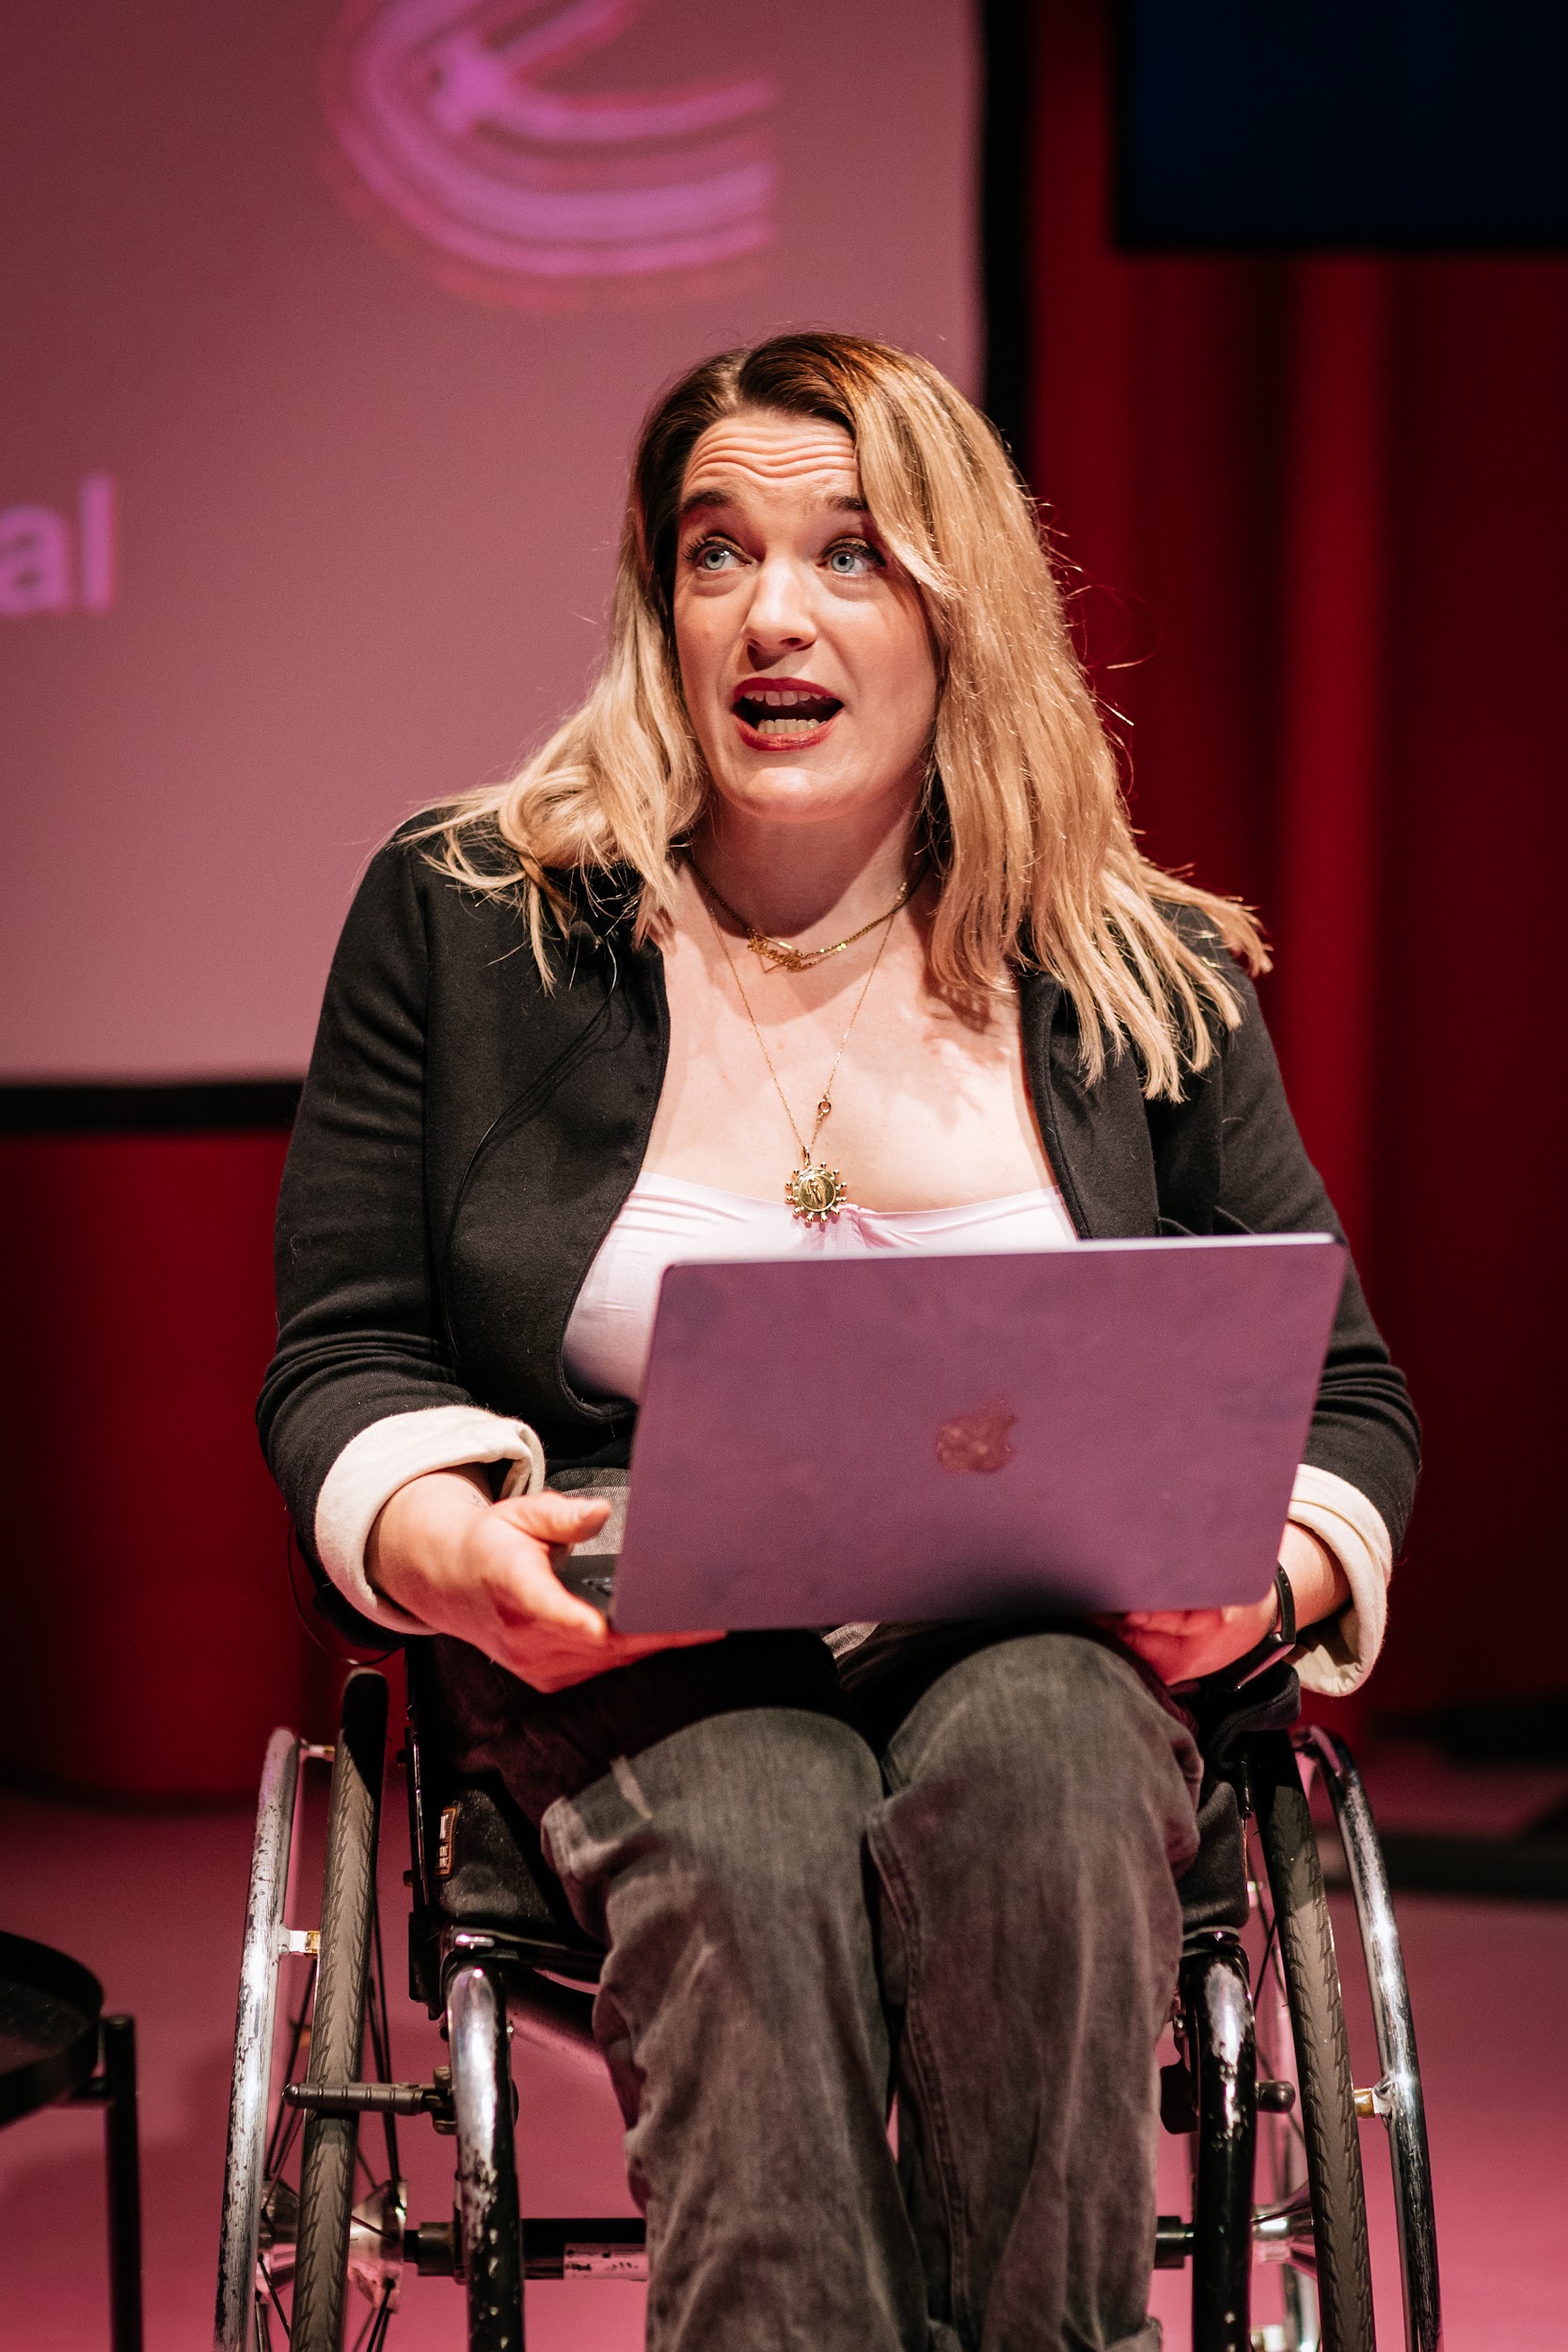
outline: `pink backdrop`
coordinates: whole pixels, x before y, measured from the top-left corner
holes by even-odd
[[[0,1078],[291,1074],[304,1068],[330,946],[366,851],[412,805],[503,770],[576,696],[597,644],[626,456],[637,418],[661,381],[702,354],[791,323],[848,324],[915,344],[973,387],[976,361],[972,154],[977,76],[966,0],[796,0],[785,25],[757,0],[296,0],[217,12],[195,0],[61,0],[0,23],[0,703],[6,711],[0,868],[29,878],[0,927]]]

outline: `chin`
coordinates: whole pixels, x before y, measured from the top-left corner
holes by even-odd
[[[774,818],[781,821],[809,821],[845,813],[868,796],[821,774],[805,762],[793,762],[781,755],[760,757],[755,766],[736,774],[715,773],[717,797],[753,817]]]

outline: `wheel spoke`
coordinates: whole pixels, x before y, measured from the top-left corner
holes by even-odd
[[[288,2316],[284,2312],[270,2277],[265,2270],[265,2265],[261,2265],[267,2298],[277,2315],[283,2333],[284,2342],[288,2343],[292,2337],[292,2329]],[[264,2307],[259,2303],[259,2311],[264,2312]]]
[[[299,2007],[290,2023],[290,2040],[283,2075],[284,2082],[294,2079],[302,2042],[312,2009],[318,1963],[311,1958]],[[281,2102],[274,2122],[264,2163],[264,2171],[269,2183],[281,2169],[299,2121],[297,2110],[288,2109]]]
[[[391,2288],[384,2287],[355,2341],[354,2352],[377,2352],[386,2340],[391,2314]]]

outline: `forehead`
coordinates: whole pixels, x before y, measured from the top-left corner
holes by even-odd
[[[854,442],[842,426],[825,420],[752,409],[720,421],[702,433],[689,454],[682,487],[682,506],[716,491],[745,495],[817,494],[837,499],[861,497]]]

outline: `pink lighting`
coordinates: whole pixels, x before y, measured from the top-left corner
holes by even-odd
[[[714,78],[659,91],[569,93],[544,87],[544,80],[614,41],[647,12],[648,0],[579,0],[525,10],[484,0],[354,0],[333,33],[324,62],[324,103],[334,137],[376,212],[413,235],[433,262],[459,264],[468,292],[529,306],[544,288],[581,287],[704,268],[763,249],[773,241],[776,171],[768,122],[779,94],[771,77]]]

